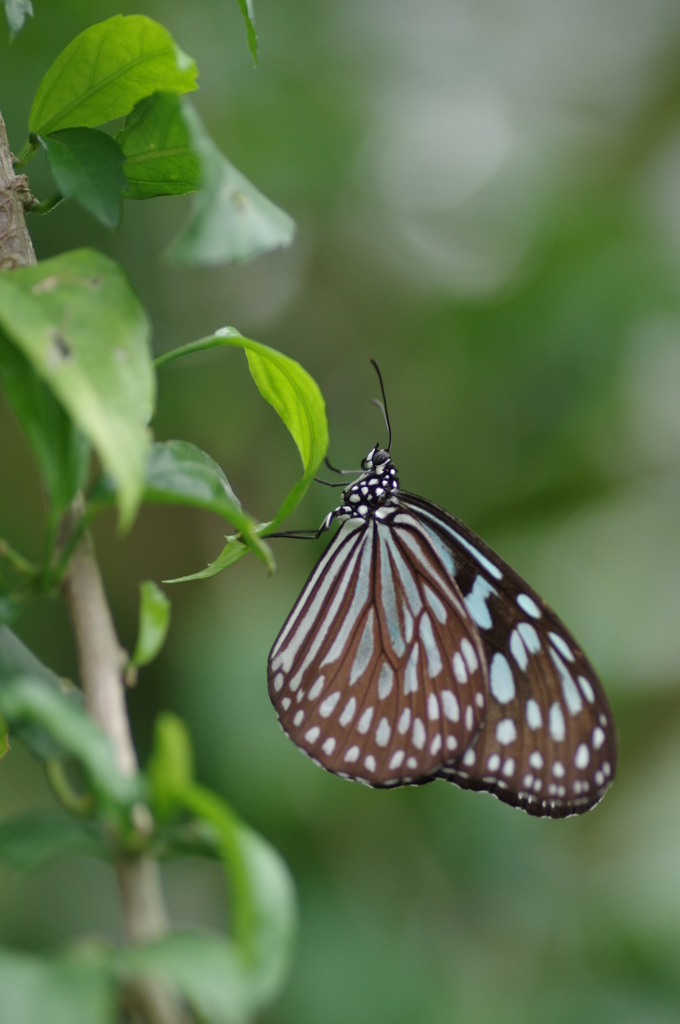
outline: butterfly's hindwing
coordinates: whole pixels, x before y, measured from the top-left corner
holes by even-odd
[[[421,498],[400,491],[399,502],[425,526],[435,532],[452,557],[454,576],[478,629],[485,651],[489,683],[487,716],[479,735],[463,756],[441,767],[439,775],[465,788],[488,790],[504,801],[536,814],[559,817],[587,810],[602,798],[616,771],[616,736],[612,714],[603,688],[582,651],[554,613],[526,583],[476,535],[446,511]]]
[[[428,781],[449,757],[466,750],[484,720],[487,684],[484,653],[478,633],[455,582],[441,562],[444,549],[408,515],[397,525],[391,512],[379,520],[345,522],[321,559],[271,650],[269,665],[269,690],[284,729],[302,750],[334,773],[380,787]]]

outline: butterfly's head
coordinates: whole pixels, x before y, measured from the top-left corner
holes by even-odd
[[[391,458],[389,452],[381,448],[376,444],[362,461],[362,469],[366,472],[375,471],[379,475],[383,475],[391,466]]]

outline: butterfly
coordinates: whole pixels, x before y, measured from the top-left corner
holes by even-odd
[[[329,513],[318,530],[277,535],[316,538],[336,521],[342,524],[318,562],[273,645],[268,660],[268,690],[283,729],[306,755],[334,774],[375,787],[394,787],[443,779],[463,788],[486,791],[532,815],[562,817],[587,811],[602,799],[616,771],[617,743],[613,718],[604,689],[580,647],[553,611],[517,573],[462,522],[431,501],[402,490],[390,454],[392,438],[382,377],[375,363],[383,395],[381,406],[388,432],[387,448],[375,445],[362,462],[358,478],[344,489],[342,504]]]

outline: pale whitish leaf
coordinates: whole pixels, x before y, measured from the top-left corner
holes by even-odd
[[[36,811],[22,816],[0,822],[0,860],[14,868],[31,871],[55,859],[76,854],[104,858],[110,857],[110,848],[104,840],[100,831],[94,823],[55,811]]]
[[[27,676],[21,676],[0,684],[0,712],[12,733],[16,727],[31,725],[49,735],[59,748],[80,761],[94,791],[103,803],[127,807],[141,798],[140,781],[122,774],[118,768],[111,740],[82,709],[76,706],[66,697],[41,680]]]
[[[59,957],[41,957],[0,947],[0,983],[2,1020],[12,1024],[113,1024],[115,1017],[115,992],[110,972],[102,958],[75,954]]]
[[[225,158],[208,134],[198,114],[189,102],[184,100],[182,104],[183,115],[188,126],[193,146],[201,161],[201,190],[194,196],[189,222],[165,252],[172,262],[185,265],[209,265],[247,260],[263,252],[292,244],[295,232],[295,223],[291,217],[268,199]]]
[[[188,127],[183,115],[179,99],[175,93],[159,92],[138,102],[126,119],[124,126],[115,137],[121,148],[125,162],[123,168],[128,183],[123,194],[126,198],[140,200],[163,195],[182,194],[195,191],[201,186],[201,166],[198,156],[193,149]]]
[[[144,467],[151,436],[147,428],[155,398],[155,379],[150,353],[150,327],[146,314],[120,266],[94,250],[81,249],[0,276],[0,327],[29,360],[37,374],[44,379],[78,427],[95,448],[106,470],[115,478],[122,526],[130,525],[142,495]]]
[[[183,93],[195,89],[197,70],[194,62],[178,48],[169,32],[158,23],[143,15],[116,16],[96,24],[78,35],[55,60],[41,82],[34,98],[29,120],[29,128],[33,132],[45,135],[62,128],[81,126],[94,127],[129,113],[139,100],[159,90]]]
[[[33,16],[33,9],[31,0],[4,0],[5,11],[10,31],[10,38],[13,39],[22,28],[27,16]]]
[[[122,212],[122,191],[128,183],[122,169],[123,155],[118,143],[103,131],[93,128],[76,127],[64,129],[47,136],[37,136],[46,153],[49,165],[60,193],[66,198],[72,198],[110,230],[119,226]]]
[[[136,646],[131,661],[136,667],[141,667],[150,663],[159,653],[165,641],[170,624],[171,604],[168,598],[155,582],[150,581],[140,583],[140,600],[138,636]]]

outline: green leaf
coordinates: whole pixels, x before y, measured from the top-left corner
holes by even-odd
[[[294,886],[286,864],[274,848],[240,820],[231,808],[217,795],[194,782],[191,746],[186,728],[178,717],[166,712],[157,719],[152,757],[148,768],[156,814],[160,821],[184,810],[214,827],[230,887],[230,920],[233,939],[226,941],[218,936],[177,935],[145,947],[139,947],[123,955],[126,966],[159,974],[178,986],[194,1009],[213,1024],[229,1024],[246,1019],[276,996],[288,974],[297,922],[297,913]]]
[[[262,527],[263,536],[274,531],[287,516],[297,507],[322,462],[328,447],[328,430],[324,399],[314,379],[294,360],[265,345],[245,338],[232,327],[224,327],[210,336],[166,353],[155,360],[157,367],[185,355],[225,345],[239,347],[245,350],[252,376],[261,394],[274,408],[290,432],[298,448],[304,468],[304,475],[288,494],[274,520]]]
[[[136,667],[141,667],[150,663],[159,653],[165,641],[170,624],[171,610],[171,602],[153,580],[140,583],[140,597],[139,626],[137,642],[131,661]]]
[[[240,541],[237,536],[227,538],[227,543],[218,557],[204,569],[189,575],[163,581],[168,584],[193,581],[210,578],[236,562],[248,552],[248,547]],[[262,524],[262,528],[267,524]]]
[[[123,154],[118,143],[103,131],[93,128],[78,127],[62,129],[47,136],[37,135],[46,152],[49,165],[59,190],[65,198],[73,198],[105,226],[110,229],[118,227],[122,212],[122,190],[126,187],[127,181],[122,169]]]
[[[7,626],[0,626],[0,687],[17,676],[30,676],[41,681],[77,709],[81,709],[83,705],[82,692],[72,683],[59,677],[33,654]],[[58,755],[63,752],[59,744],[40,726],[29,720],[13,723],[11,732],[23,741],[36,756],[43,760]]]
[[[178,504],[212,511],[220,515],[237,528],[254,552],[271,570],[274,565],[273,556],[269,548],[259,537],[255,521],[243,510],[222,469],[211,457],[188,441],[168,441],[152,444],[146,463],[143,501],[150,503]],[[95,484],[89,497],[89,505],[93,512],[98,504],[107,504],[113,500],[115,489],[106,475],[102,475]]]
[[[106,469],[116,481],[121,524],[128,527],[133,518],[142,494],[145,459],[151,439],[146,425],[151,417],[155,396],[155,378],[150,355],[148,319],[120,266],[94,250],[81,249],[0,276],[0,326],[28,359],[36,372],[49,386],[84,436],[91,442]]]
[[[139,779],[122,774],[118,768],[111,740],[81,708],[75,706],[67,697],[48,686],[44,681],[28,676],[22,676],[0,684],[0,712],[13,732],[17,726],[30,724],[48,734],[62,750],[79,760],[95,793],[103,804],[128,807],[140,799],[142,794]]]
[[[50,540],[62,514],[69,505],[78,489],[83,486],[89,465],[89,446],[48,386],[37,374],[22,352],[0,330],[0,375],[7,399],[24,431],[35,456],[50,504],[49,525]]]
[[[51,861],[65,856],[82,855],[106,859],[111,856],[110,848],[104,840],[100,831],[93,823],[55,811],[36,811],[22,816],[0,822],[0,861],[17,869],[31,871]]]
[[[295,223],[290,216],[270,201],[227,160],[207,133],[201,119],[188,101],[182,101],[183,114],[189,129],[193,147],[201,162],[201,191],[194,196],[190,221],[166,250],[166,257],[174,263],[185,265],[212,265],[228,262],[241,262],[267,251],[292,244],[295,232]]]
[[[123,152],[125,161],[123,169],[127,179],[127,187],[122,194],[129,199],[148,199],[156,196],[182,194],[195,191],[201,187],[201,163],[193,149],[189,132],[177,94],[158,92],[139,101],[126,119],[124,126],[115,137]]]
[[[108,1024],[115,1024],[115,991],[107,965],[99,958],[74,954],[57,958],[45,958],[0,948],[0,990],[2,994],[2,1019],[13,1024]]]
[[[43,136],[66,127],[93,127],[128,114],[139,100],[159,90],[182,93],[195,90],[197,71],[194,61],[178,48],[169,32],[158,23],[143,15],[116,15],[87,29],[76,37],[56,59],[42,80],[34,98],[29,120],[30,131]]]
[[[237,0],[240,9],[246,26],[247,38],[248,47],[253,58],[256,67],[258,62],[257,45],[257,36],[254,23],[255,19],[252,0]]]
[[[5,12],[10,31],[10,39],[14,38],[23,26],[27,16],[34,16],[31,0],[4,0]]]

